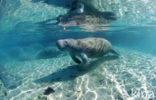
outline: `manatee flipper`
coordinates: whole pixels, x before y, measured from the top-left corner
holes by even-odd
[[[81,64],[81,62],[74,54],[70,53],[71,57],[76,63]]]
[[[84,53],[82,53],[79,55],[82,60],[82,64],[87,64],[88,62],[88,58],[86,54]]]
[[[111,49],[110,52],[114,54],[119,56],[119,52],[118,54],[115,50]]]

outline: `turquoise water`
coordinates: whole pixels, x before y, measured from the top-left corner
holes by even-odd
[[[0,100],[156,100],[156,45],[156,33],[156,6],[155,8],[156,2],[153,0],[129,0],[125,1],[121,0],[92,0],[90,4],[100,11],[111,11],[116,14],[117,20],[112,22],[107,25],[100,25],[70,26],[66,27],[66,31],[64,31],[62,26],[56,25],[56,17],[68,13],[70,3],[72,2],[69,0],[15,0],[0,0]],[[58,49],[55,44],[56,40],[64,38],[73,38],[77,39],[87,37],[101,37],[105,38],[111,42],[114,48],[120,55],[120,57],[115,57],[111,55],[107,55],[102,58],[96,59],[86,66],[86,70],[80,71],[77,64],[73,62],[68,52],[63,52]],[[48,95],[44,95],[44,91],[49,87],[53,88],[55,92]],[[88,3],[90,0],[79,0]]]

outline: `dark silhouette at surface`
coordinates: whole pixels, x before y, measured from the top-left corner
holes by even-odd
[[[86,67],[85,70],[81,70],[81,67],[84,67],[80,65],[69,66],[66,68],[60,70],[49,75],[36,80],[34,81],[37,83],[43,83],[41,82],[46,83],[44,82],[52,83],[62,81],[67,81],[75,79],[75,78],[84,74],[95,69],[97,66],[106,61],[114,60],[118,58],[118,56],[111,56],[107,55],[109,56],[105,56],[97,60],[90,62],[91,63],[85,66]]]
[[[45,90],[44,95],[48,95],[55,92],[55,90],[53,88],[49,87]]]

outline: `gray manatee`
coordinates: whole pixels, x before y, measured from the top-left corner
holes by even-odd
[[[64,15],[58,16],[57,19],[57,24],[61,26],[72,26],[93,25],[106,25],[110,23],[112,21],[116,20],[115,14],[112,12],[102,12],[97,9],[96,9],[91,5],[87,3],[81,1],[81,2],[77,0],[75,0],[72,4],[72,6],[68,13]]]
[[[86,64],[88,62],[88,58],[96,58],[101,57],[110,52],[114,54],[119,55],[117,52],[112,49],[112,47],[111,43],[107,40],[103,38],[85,38],[83,39],[62,39],[57,41],[56,44],[59,49],[63,51],[69,51],[70,54],[72,58],[76,63],[80,64],[83,63],[81,64]],[[81,59],[80,61],[78,58],[78,57]]]

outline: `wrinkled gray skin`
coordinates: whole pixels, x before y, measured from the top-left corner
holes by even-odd
[[[110,20],[108,20],[99,16],[92,15],[80,14],[74,15],[76,14],[72,15],[64,16],[59,16],[58,21],[58,23],[57,24],[61,26],[79,26],[82,25],[80,26],[85,25],[105,25],[110,23]]]
[[[86,38],[82,39],[66,39],[58,40],[56,43],[57,46],[60,50],[65,51],[69,51],[70,54],[72,58],[76,63],[80,64],[83,63],[81,64],[86,64],[88,62],[88,58],[96,58],[101,57],[110,52],[114,54],[119,55],[119,54],[112,49],[112,47],[111,43],[107,40],[103,38]],[[80,60],[76,57],[78,57],[82,60]]]
[[[0,79],[3,83],[5,87],[5,88],[9,89],[13,89],[20,85],[21,85],[22,81],[21,83],[21,78],[10,74],[10,72],[9,74],[1,64],[0,66]]]
[[[57,24],[61,26],[73,26],[88,25],[105,25],[110,23],[111,21],[116,20],[115,15],[111,12],[101,12],[96,9],[92,6],[91,5],[76,1],[75,2],[74,1],[70,10],[67,14],[59,16],[58,18],[57,16]]]

